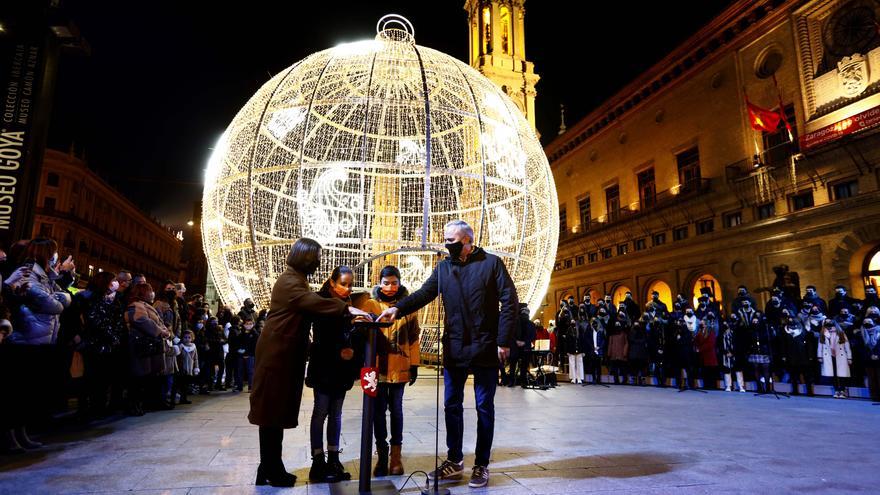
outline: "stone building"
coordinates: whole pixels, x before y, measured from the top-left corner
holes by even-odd
[[[618,301],[628,289],[642,305],[655,289],[668,304],[677,292],[692,297],[708,286],[726,310],[740,283],[749,286],[764,302],[777,277],[773,267],[788,267],[782,278],[790,286],[816,285],[822,297],[830,297],[836,283],[850,287],[852,296],[863,297],[866,284],[877,285],[880,268],[880,193],[877,164],[880,156],[880,33],[880,4],[865,0],[829,1],[742,0],[735,3],[673,51],[546,147],[558,190],[561,234],[556,268],[547,297],[546,323],[561,297],[611,294]],[[754,131],[746,100],[757,106],[785,114],[772,131]]]
[[[177,235],[153,219],[87,167],[86,163],[72,154],[54,150],[46,150],[37,197],[37,204],[33,235],[52,238],[58,242],[60,258],[73,255],[79,273],[84,281],[99,271],[117,271],[122,269],[145,274],[154,288],[166,279],[179,280],[182,241]]]

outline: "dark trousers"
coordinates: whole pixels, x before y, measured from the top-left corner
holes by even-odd
[[[253,380],[255,359],[254,356],[245,356],[238,354],[236,359],[235,374],[235,385],[238,390],[243,390],[244,381],[246,380],[250,391],[253,387]]]
[[[494,433],[494,398],[498,380],[498,369],[494,367],[475,367],[470,370],[474,377],[474,391],[478,420],[475,464],[486,467],[489,463]],[[448,460],[455,462],[461,462],[464,458],[462,449],[464,428],[463,411],[464,388],[469,370],[465,368],[444,368],[444,392],[445,396],[444,407],[447,434]]]
[[[785,368],[789,374],[791,387],[792,387],[792,394],[798,394],[798,385],[804,382],[807,394],[813,394],[811,389],[813,382],[813,377],[811,371],[810,366],[800,366],[790,365]],[[801,375],[803,375],[804,380],[801,382]]]
[[[516,385],[518,380],[520,386],[526,386],[528,383],[527,376],[529,364],[529,358],[530,352],[524,348],[515,348],[515,356],[512,357],[510,364],[509,380],[508,385]]]
[[[282,459],[282,451],[283,429],[279,427],[271,427],[259,426],[259,433],[260,465],[265,471],[271,473],[276,473],[285,471]]]
[[[235,350],[231,350],[225,357],[225,384],[228,388],[232,386],[234,379],[239,378],[239,362],[240,356]]]
[[[346,392],[326,393],[314,389],[314,405],[311,417],[310,432],[311,447],[314,452],[323,451],[323,437],[325,420],[327,425],[326,431],[328,451],[339,452],[342,420],[342,410]]]
[[[593,383],[601,383],[601,369],[602,357],[595,354],[588,353],[584,355],[585,364],[584,368],[585,372],[585,376],[592,376],[593,380]]]
[[[717,366],[700,366],[700,377],[703,381],[703,388],[709,388],[713,389],[717,388],[718,378],[718,370]]]
[[[107,411],[108,396],[110,392],[114,377],[116,374],[114,368],[114,356],[110,353],[85,352],[84,356],[85,374],[87,401],[89,409],[96,414],[103,414]]]
[[[403,397],[406,383],[379,383],[376,398],[374,402],[374,430],[376,446],[380,450],[387,450],[389,445],[386,418],[386,411],[390,410],[391,436],[390,445],[402,445],[403,427]]]
[[[865,368],[865,373],[868,379],[868,385],[870,396],[873,401],[880,401],[880,366],[870,366]]]

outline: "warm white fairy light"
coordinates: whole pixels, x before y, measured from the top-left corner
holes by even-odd
[[[439,259],[435,252],[443,249],[442,228],[447,221],[461,217],[475,227],[477,244],[503,257],[515,281],[521,300],[537,313],[548,285],[558,243],[558,203],[550,168],[536,135],[514,103],[493,83],[466,64],[440,52],[416,45],[407,21],[382,22],[376,40],[343,44],[310,56],[272,78],[241,109],[215,146],[205,174],[202,223],[204,246],[217,289],[226,304],[236,307],[251,296],[259,307],[266,307],[274,280],[283,269],[290,246],[299,237],[313,237],[324,245],[322,264],[313,282],[318,283],[338,264],[356,268],[356,283],[365,290],[377,282],[378,271],[386,264],[398,264],[410,290],[415,290]],[[422,315],[426,328],[437,324],[436,305]],[[431,194],[425,203],[426,181]],[[430,147],[430,174],[427,156]],[[424,225],[426,205],[428,225]]]

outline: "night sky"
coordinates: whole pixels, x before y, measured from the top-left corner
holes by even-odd
[[[404,15],[414,24],[417,44],[437,49],[467,62],[467,19],[462,0],[418,1],[251,1],[233,3],[198,1],[111,2],[90,0],[66,0],[65,6],[92,50],[88,57],[66,57],[61,64],[49,141],[51,147],[67,150],[74,141],[77,153],[85,152],[89,165],[138,204],[168,225],[186,223],[201,194],[203,169],[215,141],[248,98],[273,75],[310,54],[345,42],[374,37],[377,19],[390,12]],[[673,2],[613,2],[528,0],[526,4],[526,54],[542,78],[537,87],[537,125],[545,144],[558,133],[560,102],[566,106],[566,120],[569,127],[677,46],[726,7],[729,1],[692,0]],[[575,70],[591,77],[570,77]]]

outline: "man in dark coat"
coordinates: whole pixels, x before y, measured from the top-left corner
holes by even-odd
[[[256,321],[257,317],[257,311],[255,307],[255,304],[251,298],[245,299],[242,307],[238,313],[238,315],[241,321],[244,321],[248,319],[252,321]]]
[[[837,285],[835,288],[835,297],[828,301],[829,312],[827,313],[829,317],[838,316],[842,308],[847,308],[852,315],[857,313],[855,306],[860,301],[847,295],[847,291],[845,287],[841,285]],[[861,314],[859,310],[858,314]]]
[[[740,285],[737,289],[737,296],[732,303],[732,307],[731,311],[734,313],[738,312],[744,306],[744,302],[748,301],[750,308],[757,308],[756,302],[749,292],[746,286]]]
[[[431,478],[460,479],[463,472],[463,410],[464,388],[469,371],[474,375],[474,389],[478,420],[476,458],[469,486],[475,488],[488,485],[488,468],[494,431],[494,397],[498,379],[499,364],[508,357],[518,323],[519,302],[514,284],[502,260],[474,245],[474,232],[465,221],[457,220],[446,224],[444,235],[449,256],[440,262],[420,289],[383,312],[379,319],[408,315],[427,305],[441,294],[444,311],[443,357],[445,392],[445,414],[448,454],[447,458],[437,470],[428,474]]]
[[[641,315],[641,311],[639,306],[634,300],[631,292],[626,290],[624,299],[620,305],[625,307],[625,312],[631,321],[637,320]]]
[[[826,314],[828,309],[826,301],[817,294],[816,287],[812,285],[808,285],[805,290],[805,294],[803,298],[803,303],[809,303],[810,306],[815,305],[818,307],[821,313]]]
[[[278,277],[271,294],[269,316],[258,339],[255,352],[254,385],[250,398],[249,422],[259,426],[261,460],[257,475],[257,485],[293,486],[297,477],[286,472],[281,459],[283,429],[297,427],[304,381],[310,319],[315,316],[343,315],[347,312],[355,316],[369,317],[367,313],[350,306],[342,299],[322,297],[310,290],[307,279],[319,267],[321,246],[314,240],[302,238],[295,243],[287,260],[288,268]]]
[[[669,309],[667,305],[660,299],[660,295],[658,291],[653,291],[651,294],[651,300],[650,304],[652,304],[654,311],[658,313],[661,318],[667,318],[669,314]]]

